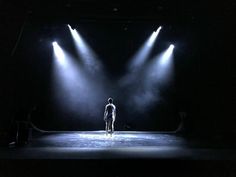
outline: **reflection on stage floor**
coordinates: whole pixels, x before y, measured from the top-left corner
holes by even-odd
[[[33,133],[32,137],[29,143],[21,147],[1,148],[0,154],[0,158],[13,159],[128,159],[184,159],[198,160],[207,159],[213,160],[216,159],[236,159],[235,151],[234,149],[217,147],[213,148],[209,146],[209,143],[192,141],[181,136],[173,133],[134,131],[116,131],[112,136],[106,135],[104,131],[88,131],[64,132],[57,131],[53,132],[38,133],[40,132]]]

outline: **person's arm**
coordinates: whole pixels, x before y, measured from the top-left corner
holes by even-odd
[[[106,120],[107,108],[107,106],[105,106],[104,117],[105,122]]]
[[[115,107],[114,112],[114,118],[116,118],[116,106],[113,107]]]

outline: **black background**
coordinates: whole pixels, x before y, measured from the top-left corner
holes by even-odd
[[[234,134],[235,101],[234,88],[235,88],[234,53],[232,49],[234,36],[232,15],[235,4],[226,1],[221,4],[207,2],[201,3],[179,1],[177,2],[161,1],[129,2],[121,1],[117,2],[113,1],[68,1],[60,2],[24,1],[17,3],[9,1],[1,4],[2,27],[1,32],[1,62],[1,102],[2,106],[1,129],[8,129],[18,110],[24,107],[28,109],[38,102],[44,106],[48,106],[47,97],[48,84],[50,81],[49,74],[51,66],[50,59],[51,55],[50,42],[62,34],[63,25],[69,23],[73,26],[80,24],[80,29],[88,43],[104,58],[103,62],[110,66],[112,77],[116,78],[123,74],[124,63],[141,44],[151,31],[161,24],[167,28],[155,50],[157,53],[167,47],[168,41],[176,41],[179,48],[175,55],[175,85],[174,98],[176,113],[172,114],[177,117],[177,111],[182,109],[187,110],[189,119],[189,126],[192,132],[198,134]],[[62,39],[66,40],[65,47],[72,52],[73,48],[69,48],[70,43],[65,35]],[[113,35],[114,40],[103,37],[105,31],[109,34],[105,36],[111,36],[112,32],[119,35]],[[42,119],[52,116],[47,110]],[[173,124],[169,128],[177,126]],[[43,63],[41,58],[45,58]]]
[[[41,98],[37,93],[37,84],[43,89],[47,89],[47,80],[43,71],[41,80],[33,80],[36,66],[32,61],[32,68],[26,67],[27,59],[23,57],[25,53],[20,54],[20,46],[28,37],[25,30],[29,27],[29,23],[43,24],[50,25],[45,33],[39,35],[47,34],[45,38],[42,37],[42,45],[38,45],[39,41],[29,43],[27,49],[31,57],[36,55],[30,49],[36,46],[45,51],[44,55],[50,55],[49,48],[45,47],[45,41],[54,39],[52,27],[67,23],[74,24],[81,23],[85,26],[90,22],[100,25],[102,21],[113,23],[117,20],[120,27],[114,30],[119,30],[123,34],[127,34],[123,29],[124,24],[131,31],[132,25],[126,24],[128,20],[144,23],[148,30],[153,30],[157,25],[152,26],[148,29],[147,21],[154,21],[158,24],[164,24],[171,28],[165,36],[169,39],[179,41],[182,50],[178,50],[177,56],[178,60],[175,64],[176,93],[175,97],[179,106],[188,111],[191,133],[199,137],[220,135],[225,139],[234,140],[231,136],[235,134],[235,94],[236,76],[234,64],[235,57],[233,48],[235,36],[234,18],[235,2],[224,1],[220,2],[196,1],[142,1],[138,3],[134,1],[112,1],[72,0],[59,2],[45,1],[21,1],[17,3],[10,1],[0,1],[1,26],[0,30],[1,60],[0,68],[1,74],[0,101],[1,107],[0,128],[1,132],[7,131],[19,108],[33,106],[36,98]],[[184,176],[235,176],[235,162],[227,161],[157,161],[153,160],[115,161],[72,161],[66,160],[45,161],[31,160],[13,161],[1,160],[1,176],[49,176],[97,176],[176,176],[180,174]],[[40,64],[46,71],[50,71],[50,61]],[[94,35],[91,28],[85,27],[84,35]],[[127,41],[127,45],[131,48],[136,48],[139,43]],[[122,51],[122,55],[129,56],[129,51]],[[100,44],[93,43],[91,38],[91,46],[95,46]],[[122,74],[118,71],[114,70],[115,75]],[[121,63],[114,59],[115,64]],[[119,11],[113,11],[115,6]],[[33,31],[35,37],[38,31]],[[146,36],[140,36],[139,41]],[[21,36],[20,29],[24,29]],[[103,172],[109,168],[107,174]],[[37,56],[41,59],[42,53]],[[109,60],[103,61],[111,64]],[[51,34],[46,32],[52,30]],[[26,25],[22,28],[25,21]]]

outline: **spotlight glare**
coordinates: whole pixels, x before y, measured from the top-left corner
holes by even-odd
[[[57,42],[53,42],[52,44],[53,44],[54,53],[56,57],[60,64],[61,63],[63,65],[65,65],[66,64],[65,59],[65,55],[63,51],[60,46],[59,46]]]
[[[158,34],[162,28],[161,25],[155,32]]]
[[[158,34],[157,32],[153,32],[147,44],[150,48],[153,44]]]
[[[52,43],[53,47],[54,46],[58,45],[56,41],[55,41],[53,42]]]
[[[67,26],[69,27],[70,31],[74,31],[74,29],[72,29],[72,27],[68,24]]]
[[[154,43],[161,29],[161,25],[157,30],[153,32],[147,44],[150,48]]]
[[[98,71],[101,72],[101,68],[102,66],[93,50],[92,50],[80,34],[77,29],[71,29],[70,27],[70,31],[72,36],[78,53],[80,57],[80,58],[85,65],[86,69],[89,70],[90,73],[94,73]]]
[[[158,28],[155,32],[154,30],[154,32],[157,36],[158,34],[162,28],[161,26],[159,27]]]
[[[141,47],[131,60],[131,63],[129,65],[129,69],[132,70],[136,70],[138,66],[139,67],[143,65],[142,64],[146,61],[150,54],[151,50],[153,47],[155,42],[162,27],[161,26],[155,31],[153,31],[153,33],[151,35],[147,40]]]
[[[175,46],[172,44],[170,46],[171,50],[173,50]]]
[[[174,46],[172,43],[164,53],[162,57],[161,58],[160,63],[163,65],[168,64],[166,63],[171,62],[168,60],[170,60],[173,53]]]
[[[161,25],[157,30],[153,32],[149,40],[147,45],[150,47],[153,45],[161,29]]]

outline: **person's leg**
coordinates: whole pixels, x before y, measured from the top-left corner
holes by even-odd
[[[108,122],[106,120],[105,125],[105,129],[107,135],[108,133]]]
[[[109,129],[109,135],[112,136],[112,119],[110,119],[109,122],[109,127],[108,125]]]
[[[113,134],[114,132],[114,122],[116,121],[112,120],[111,131]]]
[[[113,130],[112,125],[113,123],[111,122],[113,122],[111,118],[109,121],[109,127],[108,125],[109,129],[109,133],[111,134]]]

